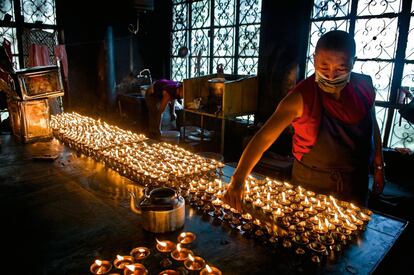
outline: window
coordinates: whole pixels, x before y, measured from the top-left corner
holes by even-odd
[[[218,65],[222,63],[225,74],[236,74],[243,75],[256,74],[259,54],[260,23],[261,15],[261,0],[178,0],[174,0],[173,4],[171,64],[171,79],[180,80],[191,77],[215,73]],[[178,55],[178,49],[183,46],[189,49],[189,55],[183,58]]]
[[[317,40],[325,32],[336,29],[347,31],[354,36],[356,43],[356,50],[357,60],[354,67],[355,72],[371,75],[377,93],[376,102],[376,111],[377,119],[382,135],[384,146],[393,147],[405,147],[414,150],[414,126],[399,116],[397,98],[401,87],[405,87],[414,92],[414,19],[413,0],[384,0],[380,1],[364,0],[315,0],[311,18],[311,28],[307,55],[306,76],[310,75],[314,72],[313,61],[313,55]]]
[[[12,48],[13,60],[15,69],[20,69],[26,67],[28,54],[28,47],[31,43],[44,44],[48,45],[50,43],[57,44],[57,33],[55,0],[4,0],[0,2],[0,24],[0,37],[3,37],[12,43]],[[32,29],[38,30],[37,34],[33,34]],[[51,57],[53,58],[53,52],[50,52]],[[16,14],[20,15],[22,16],[16,16]]]

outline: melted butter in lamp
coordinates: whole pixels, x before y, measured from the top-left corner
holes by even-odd
[[[219,269],[213,266],[208,266],[210,265],[206,264],[204,269],[201,270],[200,275],[221,275],[222,273]]]
[[[148,271],[145,266],[139,263],[134,263],[136,264],[127,265],[125,266],[124,271],[124,275],[144,275],[148,274]]]
[[[90,269],[91,273],[96,274],[106,274],[112,269],[112,265],[109,261],[103,260],[99,260],[97,259],[90,267]]]
[[[125,256],[117,255],[117,256],[113,263],[114,263],[114,266],[118,269],[124,269],[126,265],[132,264],[134,262],[134,258],[131,256]]]
[[[179,243],[183,244],[187,244],[191,243],[196,239],[196,235],[194,233],[190,232],[182,232],[178,237],[177,239]]]
[[[143,259],[147,258],[150,254],[150,250],[146,247],[135,247],[130,253],[131,256],[137,261],[143,260]]]
[[[175,260],[179,261],[183,261],[189,258],[189,254],[192,254],[192,251],[185,248],[181,248],[181,243],[179,243],[178,245],[177,243],[176,249],[171,252],[171,257]]]
[[[190,253],[187,260],[185,260],[184,265],[188,270],[196,271],[199,270],[203,269],[205,266],[205,262],[203,258],[196,256],[193,257]]]
[[[157,238],[156,240],[157,244],[156,245],[157,250],[164,253],[168,253],[175,249],[176,246],[175,245],[173,242],[167,240],[161,241],[160,242]]]

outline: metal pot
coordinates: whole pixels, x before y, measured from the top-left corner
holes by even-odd
[[[174,189],[166,187],[159,187],[148,192],[148,189],[145,190],[145,195],[141,201],[137,202],[134,193],[130,192],[131,198],[131,208],[134,212],[142,215],[142,224],[144,229],[150,232],[158,233],[162,233],[174,231],[183,227],[185,220],[185,201],[183,197],[178,195]]]
[[[212,78],[214,79],[210,79],[206,82],[208,82],[209,91],[210,95],[213,95],[217,97],[222,97],[224,92],[225,80],[224,78]]]

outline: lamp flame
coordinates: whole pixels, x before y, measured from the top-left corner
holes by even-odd
[[[193,262],[195,260],[193,256],[190,254],[188,254],[188,259]]]
[[[329,228],[330,224],[327,218],[325,218],[325,224],[327,228]]]
[[[167,248],[167,243],[163,241],[158,241],[160,240],[156,239],[157,243],[161,246],[165,248],[166,246]]]
[[[96,263],[99,267],[100,266],[102,265],[102,261],[97,259],[96,261],[95,259],[95,265]]]
[[[126,268],[131,271],[133,271],[131,272],[135,271],[135,265],[126,265]]]

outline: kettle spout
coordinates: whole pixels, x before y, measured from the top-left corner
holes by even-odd
[[[141,210],[139,206],[137,204],[136,198],[136,194],[134,192],[130,191],[129,190],[130,198],[130,207],[133,212],[137,214],[141,214]]]

